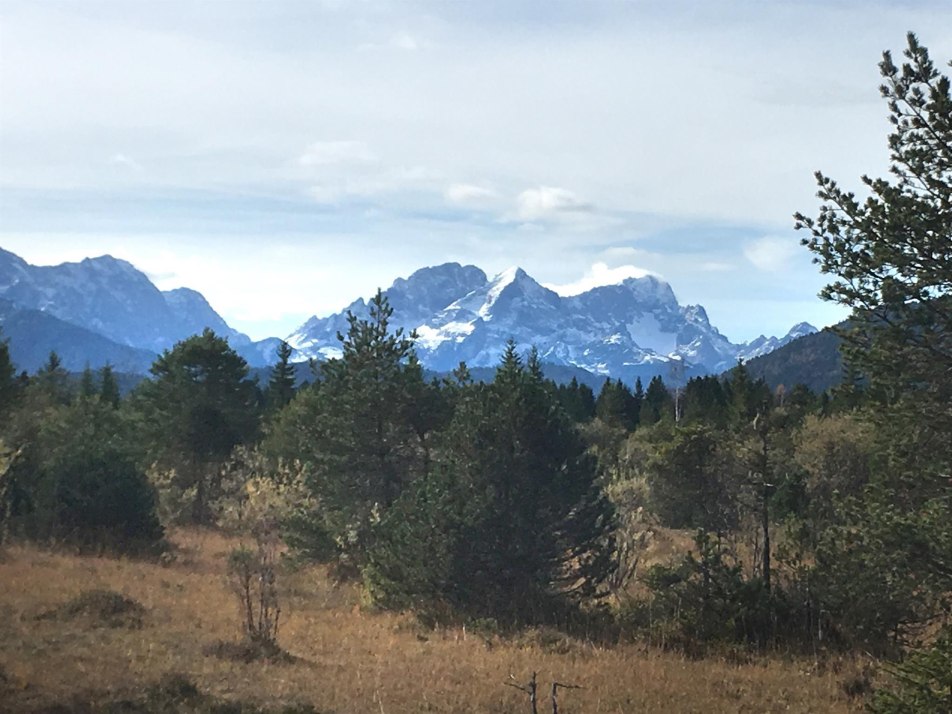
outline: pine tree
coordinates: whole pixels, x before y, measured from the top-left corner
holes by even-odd
[[[282,341],[277,349],[278,362],[272,367],[267,392],[267,400],[269,408],[273,410],[278,410],[290,403],[296,393],[295,382],[295,367],[289,362],[294,350],[287,342]]]
[[[107,363],[100,370],[100,399],[103,403],[111,405],[114,408],[118,408],[120,403],[120,389],[111,365]]]
[[[844,515],[852,517],[836,532],[830,533],[818,562],[832,581],[851,582],[837,572],[851,569],[862,578],[862,597],[874,599],[863,609],[878,616],[864,621],[882,623],[874,634],[899,640],[918,621],[936,616],[952,585],[952,511],[948,475],[952,469],[952,310],[952,98],[949,78],[939,73],[925,48],[910,32],[903,65],[897,67],[888,51],[879,65],[893,132],[889,136],[891,178],[861,178],[867,196],[861,199],[821,173],[816,174],[821,202],[817,219],[796,214],[797,228],[810,232],[803,242],[832,281],[821,293],[824,298],[852,308],[851,328],[843,332],[845,361],[868,381],[868,393],[885,467],[875,471],[863,497]],[[844,593],[831,592],[828,601]],[[851,598],[839,597],[847,607]]]
[[[322,558],[337,558],[340,565],[358,570],[363,566],[372,538],[373,526],[412,482],[428,469],[429,437],[443,414],[438,387],[424,383],[422,370],[415,356],[412,339],[390,329],[392,309],[380,291],[370,302],[367,320],[348,313],[348,335],[339,335],[343,357],[322,364],[322,380],[304,392],[278,416],[265,447],[274,456],[301,461],[307,470],[309,484],[321,504],[320,512],[296,524],[292,538],[298,550]],[[331,542],[336,544],[331,553],[324,547]]]
[[[95,382],[95,378],[92,370],[88,363],[87,363],[81,376],[80,387],[80,395],[84,398],[90,398],[96,395],[97,392]]]
[[[627,431],[631,431],[637,426],[640,416],[640,406],[626,385],[620,380],[606,380],[596,400],[595,407],[595,415],[609,426],[621,428]]]
[[[0,331],[0,417],[11,408],[17,391],[16,370],[10,356],[8,341],[2,338],[2,331]]]
[[[506,623],[552,621],[571,604],[591,596],[612,570],[613,512],[600,487],[595,464],[575,428],[533,365],[531,353],[525,366],[510,341],[491,385],[476,384],[468,387],[441,442],[440,461],[431,475],[417,481],[380,525],[381,535],[369,572],[372,589],[397,603],[436,599],[469,615],[496,618]]]
[[[673,419],[674,413],[674,401],[663,380],[660,376],[654,376],[650,382],[641,404],[639,419],[639,424],[644,425],[654,424],[665,418]]]
[[[195,488],[191,517],[197,523],[209,523],[212,517],[210,505],[216,494],[220,466],[236,445],[249,442],[257,433],[257,392],[255,384],[248,377],[248,366],[244,360],[209,328],[202,333],[180,342],[157,358],[150,371],[153,377],[137,387],[132,406],[139,424],[147,463],[156,462],[162,467],[174,469],[181,488]]]
[[[68,403],[71,399],[67,371],[63,368],[61,359],[55,351],[51,351],[46,362],[36,375],[36,383],[47,395],[56,402],[62,404]]]

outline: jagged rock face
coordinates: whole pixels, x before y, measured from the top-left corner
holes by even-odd
[[[544,362],[585,369],[596,374],[624,378],[665,372],[673,365],[692,373],[719,372],[751,354],[761,354],[813,329],[801,324],[785,338],[765,338],[750,344],[734,345],[711,325],[701,306],[680,306],[670,286],[656,277],[630,278],[619,284],[599,287],[573,297],[562,297],[541,285],[519,268],[508,269],[490,280],[477,268],[453,263],[420,270],[406,279],[400,279],[385,293],[394,308],[394,323],[417,333],[417,350],[424,366],[435,371],[451,371],[461,360],[474,367],[494,366],[511,338],[522,351],[536,346]],[[339,355],[337,333],[347,331],[346,311],[323,318],[312,318],[288,339],[302,355],[322,358]],[[367,302],[358,299],[347,309],[361,317],[366,316]]]

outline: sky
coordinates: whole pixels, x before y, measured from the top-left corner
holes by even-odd
[[[37,265],[108,254],[131,261],[163,289],[186,286],[199,290],[231,325],[257,338],[288,335],[311,315],[327,315],[421,267],[451,261],[477,265],[491,275],[514,265],[564,294],[650,272],[670,282],[680,302],[704,304],[713,324],[735,342],[785,332],[796,322],[831,325],[847,313],[815,297],[829,277],[820,273],[793,227],[793,212],[817,213],[813,172],[818,169],[859,191],[861,174],[886,174],[888,124],[876,67],[883,50],[902,51],[907,30],[915,31],[941,66],[952,56],[952,3],[896,0],[632,2],[589,0],[293,1],[0,0],[0,245]]]

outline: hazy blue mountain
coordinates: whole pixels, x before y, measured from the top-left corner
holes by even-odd
[[[782,384],[789,388],[801,382],[818,393],[843,382],[844,372],[843,362],[839,349],[842,339],[834,332],[834,328],[827,328],[821,331],[803,335],[773,351],[750,360],[746,365],[753,378],[763,378],[773,389]],[[835,328],[845,327],[847,323],[842,323]]]
[[[108,255],[54,266],[32,266],[8,251],[0,249],[0,296],[22,310],[34,310],[101,336],[114,343],[156,354],[180,341],[209,327],[222,336],[252,365],[266,365],[273,362],[278,339],[254,342],[247,336],[231,328],[212,308],[199,292],[185,288],[163,292],[157,289],[146,275],[127,262]],[[44,349],[38,343],[30,349]]]
[[[513,339],[522,352],[535,345],[544,364],[584,370],[597,383],[609,376],[629,381],[661,374],[676,381],[698,374],[721,372],[736,363],[767,352],[815,329],[801,322],[784,337],[759,338],[750,343],[733,344],[710,323],[703,306],[680,306],[670,285],[654,276],[627,279],[616,285],[598,287],[573,297],[563,297],[543,286],[521,269],[513,267],[490,279],[479,268],[451,263],[420,270],[384,291],[394,309],[394,322],[408,331],[416,330],[417,348],[423,366],[436,372],[449,372],[462,360],[472,368],[495,367],[509,339]],[[347,332],[346,310],[362,317],[367,313],[367,301],[359,298],[343,312],[321,318],[313,317],[287,339],[303,356],[321,359],[339,355],[338,332]]]
[[[121,372],[146,373],[156,356],[153,352],[119,344],[97,333],[61,320],[50,314],[37,310],[19,308],[8,300],[0,299],[0,337],[8,341],[11,358],[19,371],[34,372],[45,364],[51,351],[57,352],[67,370],[74,372],[82,371],[87,365],[94,369],[98,369],[108,363]]]

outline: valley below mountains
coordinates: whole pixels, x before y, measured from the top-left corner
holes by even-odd
[[[420,269],[406,278],[398,278],[384,293],[393,309],[393,325],[416,333],[417,352],[424,368],[437,373],[452,371],[462,360],[474,369],[494,367],[510,338],[522,352],[535,347],[552,378],[597,383],[609,376],[627,381],[659,375],[676,382],[696,375],[722,372],[739,361],[763,356],[817,329],[803,322],[782,337],[764,337],[735,345],[712,325],[702,305],[679,305],[671,285],[653,276],[629,279],[572,296],[562,296],[540,284],[520,268],[511,268],[491,278],[477,267],[449,263]],[[0,328],[19,370],[35,371],[52,351],[58,352],[66,369],[98,368],[108,363],[121,372],[145,374],[157,354],[207,327],[223,337],[253,368],[273,365],[280,340],[275,337],[257,341],[229,326],[200,293],[187,287],[162,292],[134,265],[107,255],[54,266],[34,266],[0,247]],[[368,310],[367,300],[359,297],[340,313],[310,319],[286,338],[295,350],[295,361],[322,360],[340,355],[339,333],[347,332],[347,311],[364,318]]]

